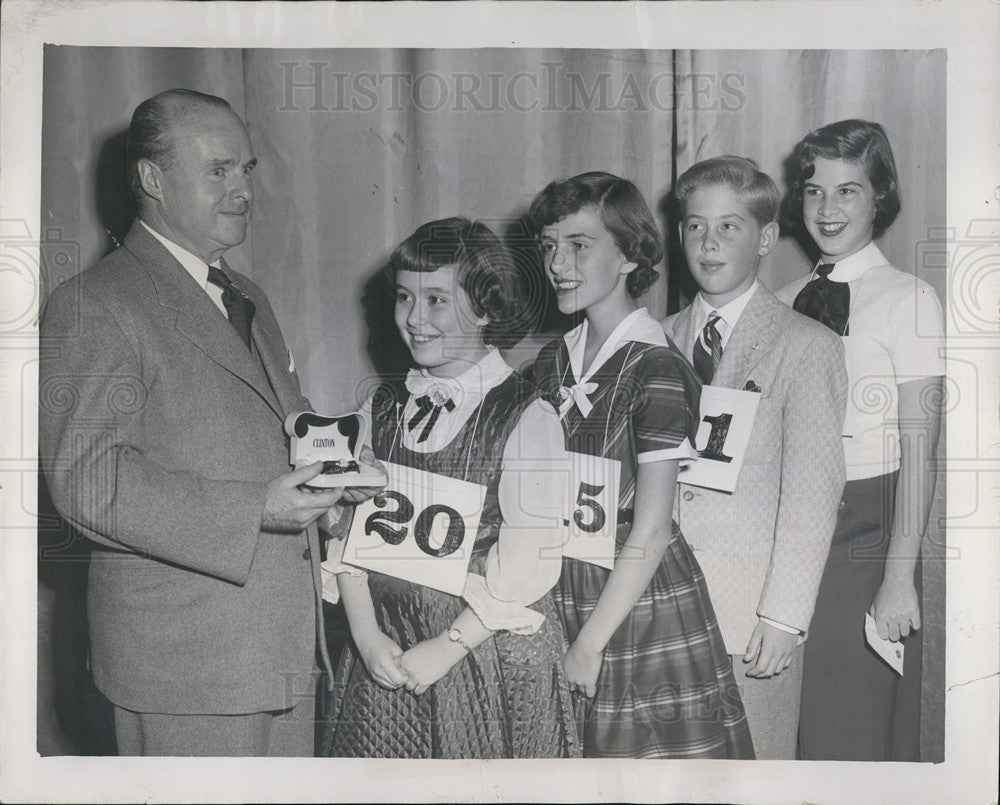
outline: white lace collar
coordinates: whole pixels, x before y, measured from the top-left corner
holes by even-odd
[[[424,369],[409,369],[405,382],[406,389],[415,397],[429,396],[433,405],[441,405],[449,399],[457,406],[461,406],[467,397],[481,397],[505,380],[514,371],[503,359],[498,349],[491,348],[489,352],[475,364],[456,377],[438,377],[431,375]]]

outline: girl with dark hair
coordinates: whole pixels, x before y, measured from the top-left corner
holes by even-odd
[[[365,572],[338,562],[344,543],[336,541],[323,570],[334,573],[354,641],[346,647],[334,681],[334,701],[322,749],[329,756],[420,758],[565,757],[580,755],[562,658],[566,643],[550,592],[560,573],[565,480],[557,473],[539,471],[538,461],[559,455],[563,440],[556,416],[527,383],[505,363],[495,346],[517,342],[517,324],[526,306],[521,280],[507,251],[488,227],[458,217],[426,223],[396,249],[389,265],[395,296],[395,322],[416,364],[403,381],[382,384],[365,405],[372,423],[371,445],[376,457],[435,487],[435,478],[457,479],[482,487],[484,497],[462,597],[376,571]],[[467,510],[452,499],[438,503],[463,511]]]
[[[754,756],[745,714],[699,566],[672,518],[679,460],[694,457],[700,383],[690,365],[666,337],[658,322],[633,300],[656,279],[655,266],[662,257],[661,239],[648,208],[633,183],[605,173],[589,173],[547,186],[531,203],[531,216],[540,233],[546,271],[563,313],[584,312],[583,324],[543,348],[535,365],[535,380],[559,412],[566,448],[585,468],[570,490],[571,519],[583,533],[606,532],[613,557],[565,558],[556,597],[571,645],[565,656],[566,675],[579,696],[577,703],[586,757],[687,758],[750,758]]]
[[[805,228],[821,254],[815,271],[777,292],[779,298],[833,330],[843,341],[850,389],[844,435],[847,481],[804,655],[799,747],[802,758],[820,760],[919,760],[919,720],[921,663],[919,554],[934,492],[934,460],[940,427],[944,335],[943,314],[935,291],[927,283],[892,266],[872,240],[892,223],[901,208],[894,158],[887,136],[879,123],[846,119],[811,132],[794,147],[788,208],[792,223]],[[902,679],[866,646],[865,617],[872,618],[880,638],[905,646]]]

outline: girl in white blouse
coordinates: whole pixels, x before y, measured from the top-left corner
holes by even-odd
[[[778,298],[825,325],[843,339],[849,384],[844,440],[847,481],[805,651],[799,737],[801,757],[818,760],[919,760],[920,727],[921,621],[919,556],[935,489],[934,459],[939,433],[944,372],[944,325],[941,305],[933,288],[912,274],[893,267],[872,240],[890,226],[902,207],[891,146],[881,125],[863,120],[842,120],[812,132],[796,145],[790,164],[792,175],[788,211],[814,242],[820,257],[815,271],[778,291]],[[881,639],[904,645],[903,679],[868,648],[865,639],[865,618],[870,616]]]

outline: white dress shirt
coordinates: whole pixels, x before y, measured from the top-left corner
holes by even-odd
[[[710,355],[711,351],[704,342],[704,328],[711,314],[716,313],[721,318],[716,323],[716,328],[720,335],[721,345],[723,352],[739,319],[760,283],[755,279],[750,288],[738,297],[725,305],[717,308],[711,306],[704,298],[700,291],[696,297],[695,301],[698,323],[699,341]]]
[[[854,254],[836,262],[828,279],[848,283],[850,291],[848,334],[842,337],[849,385],[844,431],[844,445],[848,482],[890,473],[899,468],[901,451],[898,415],[898,385],[909,381],[944,375],[946,371],[944,318],[941,304],[935,291],[928,283],[891,265],[873,241]],[[782,288],[775,296],[792,306],[797,295],[816,272]]]
[[[222,300],[222,288],[208,282],[209,264],[205,263],[202,259],[157,232],[153,229],[140,218],[140,222],[171,254],[177,260],[208,295],[216,306],[228,319],[228,315]],[[221,260],[216,260],[210,265],[221,269]]]

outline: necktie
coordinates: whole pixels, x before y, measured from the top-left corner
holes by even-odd
[[[230,322],[248,348],[251,342],[251,327],[255,309],[254,303],[242,293],[220,269],[209,265],[208,281],[222,289],[222,300]]]
[[[714,375],[722,356],[722,340],[716,324],[722,318],[714,310],[710,315],[702,331],[702,338],[697,341],[693,350],[694,366],[705,385],[711,384]]]
[[[828,327],[838,335],[847,336],[849,332],[850,291],[848,283],[830,280],[829,275],[835,264],[820,264],[817,269],[817,277],[805,285],[796,297],[793,305],[794,309]]]
[[[456,405],[450,398],[445,400],[440,404],[435,404],[427,394],[416,398],[417,411],[407,424],[407,430],[412,431],[430,414],[428,419],[417,441],[421,443],[427,440],[443,408],[450,412],[454,410]]]

